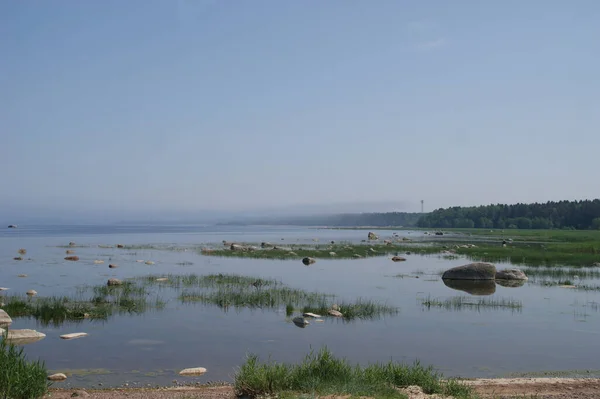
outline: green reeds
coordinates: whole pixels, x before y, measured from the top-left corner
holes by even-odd
[[[447,310],[456,310],[454,311],[467,310],[497,309],[522,310],[522,303],[516,300],[503,298],[487,297],[459,296],[443,299],[439,299],[429,296],[426,298],[422,298],[421,303],[423,307],[428,309],[435,308],[441,308]]]
[[[47,372],[44,363],[39,361],[28,361],[24,355],[22,347],[17,347],[6,342],[4,338],[0,334],[0,398],[11,399],[39,398],[43,397],[46,393],[50,384],[47,380]]]
[[[290,396],[295,397],[302,394],[319,395],[349,395],[353,397],[390,398],[406,398],[404,394],[397,389],[417,384],[428,394],[450,395],[458,399],[474,398],[471,388],[454,380],[443,381],[441,376],[431,367],[422,366],[419,362],[409,365],[393,362],[372,364],[365,367],[352,364],[345,359],[336,357],[325,347],[317,353],[311,351],[300,364],[288,364],[271,361],[262,364],[257,356],[251,354],[235,374],[234,386],[237,395],[253,397],[265,396],[274,397]]]

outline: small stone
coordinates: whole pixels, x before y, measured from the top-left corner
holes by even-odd
[[[362,256],[358,254],[354,254],[353,257],[354,258],[362,258]]]
[[[198,376],[203,374],[207,372],[207,369],[202,367],[198,367],[194,368],[188,368],[180,371],[179,374],[183,376]]]
[[[342,313],[337,310],[334,310],[332,309],[328,311],[328,314],[335,317],[342,317],[343,315]]]
[[[336,310],[338,310],[339,312],[340,308],[338,304],[333,304],[331,307],[331,309]]]
[[[69,246],[74,246],[77,244],[74,242],[69,242]]]
[[[107,285],[110,286],[118,286],[123,285],[123,282],[121,280],[114,278],[112,278],[108,280]]]
[[[154,281],[161,282],[169,281],[168,280],[168,278],[158,278]]]
[[[323,316],[320,316],[320,315],[308,312],[304,313],[303,312],[303,316],[308,317],[316,318],[320,318]]]
[[[72,254],[76,253],[75,252],[74,250],[66,250],[65,252],[67,255]]]
[[[75,255],[71,255],[73,256],[68,256],[64,258],[65,260],[70,261],[78,261],[79,259],[79,257]]]
[[[296,317],[292,320],[294,324],[298,326],[303,327],[309,324],[311,324],[303,317],[299,316],[297,317]]]
[[[120,249],[124,248],[124,245],[122,244],[117,244],[116,247],[118,248],[122,248]]]
[[[94,264],[102,264],[105,262],[102,260],[94,260]]]
[[[60,336],[61,339],[67,340],[80,338],[84,337],[88,335],[87,333],[68,333],[70,334],[65,334]]]
[[[19,261],[23,260],[23,258],[19,256],[20,257],[14,257],[13,260]]]
[[[316,260],[314,258],[308,257],[306,257],[302,259],[302,263],[305,265],[310,265],[316,263]]]
[[[142,263],[145,261],[143,260],[136,260],[137,263]]]
[[[29,276],[26,274],[20,274],[16,277],[25,278]]]
[[[71,397],[88,397],[91,395],[85,391],[79,390],[76,391],[74,391],[71,395]]]
[[[406,261],[406,258],[405,258],[398,256],[394,256],[393,258],[392,256],[392,261],[397,262]]]
[[[37,295],[37,291],[33,290],[28,290],[26,294],[29,296],[33,296]]]
[[[152,265],[155,263],[152,261],[146,261],[145,264],[148,265]]]
[[[109,268],[117,268],[118,266],[114,264],[109,264]]]
[[[22,255],[25,255],[27,251],[25,250],[27,249],[22,248],[18,250],[18,253]]]
[[[0,286],[0,291],[5,291],[9,290],[9,288],[1,287]]]
[[[53,381],[63,381],[67,379],[67,377],[65,374],[61,373],[56,373],[58,374],[54,374],[47,377],[48,380]]]

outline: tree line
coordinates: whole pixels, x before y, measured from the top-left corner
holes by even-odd
[[[565,201],[525,204],[521,203],[510,205],[502,204],[471,207],[460,207],[442,208],[421,216],[415,225],[424,228],[487,228],[510,229],[516,228],[523,229],[600,229],[600,199],[593,200]]]
[[[350,227],[368,226],[373,227],[397,227],[401,226],[408,227],[414,227],[423,214],[421,213],[395,212],[383,212],[379,213],[352,213],[328,215],[303,216],[293,217],[262,218],[243,221],[239,221],[224,223],[220,223],[227,225],[258,225],[262,224],[267,225],[283,225],[306,226]]]

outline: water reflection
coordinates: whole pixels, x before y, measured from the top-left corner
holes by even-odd
[[[503,287],[512,288],[521,287],[525,284],[526,280],[506,280],[498,279],[497,281],[496,279],[496,284],[501,286]]]
[[[448,287],[452,289],[461,291],[466,292],[472,295],[491,295],[495,293],[496,289],[496,284],[494,280],[482,280],[478,281],[472,280],[461,280],[443,279],[444,284]]]

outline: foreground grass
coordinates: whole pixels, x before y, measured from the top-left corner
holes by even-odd
[[[19,348],[6,342],[0,335],[0,398],[9,399],[30,399],[43,397],[46,393],[50,385],[46,379],[47,373],[44,363],[38,361],[32,362],[27,360],[23,352],[23,347]]]
[[[447,310],[453,310],[457,311],[470,309],[478,311],[484,309],[499,309],[522,310],[522,303],[516,300],[503,298],[481,298],[461,296],[458,296],[442,300],[430,297],[424,298],[421,301],[423,307],[428,309],[432,308],[441,308]]]
[[[106,286],[88,287],[82,291],[91,291],[92,295],[86,297],[82,295],[75,297],[31,297],[14,295],[4,297],[5,304],[2,308],[14,318],[23,317],[30,317],[35,319],[45,326],[51,325],[58,326],[68,321],[82,321],[86,319],[96,319],[105,320],[114,314],[133,313],[142,313],[151,309],[162,309],[165,304],[159,297],[151,299],[145,289],[130,282],[126,282],[121,286]]]
[[[345,395],[384,398],[405,398],[407,397],[396,389],[413,385],[419,385],[425,393],[432,394],[450,395],[458,399],[475,398],[470,388],[454,380],[442,381],[442,376],[429,367],[424,367],[416,361],[412,366],[391,362],[383,364],[373,364],[365,367],[350,364],[347,360],[334,357],[328,349],[324,348],[317,353],[312,352],[306,356],[302,363],[295,365],[273,362],[261,363],[257,356],[251,355],[235,374],[234,386],[237,396],[246,395],[251,397],[264,396],[287,396],[294,397],[300,394],[327,395]]]

